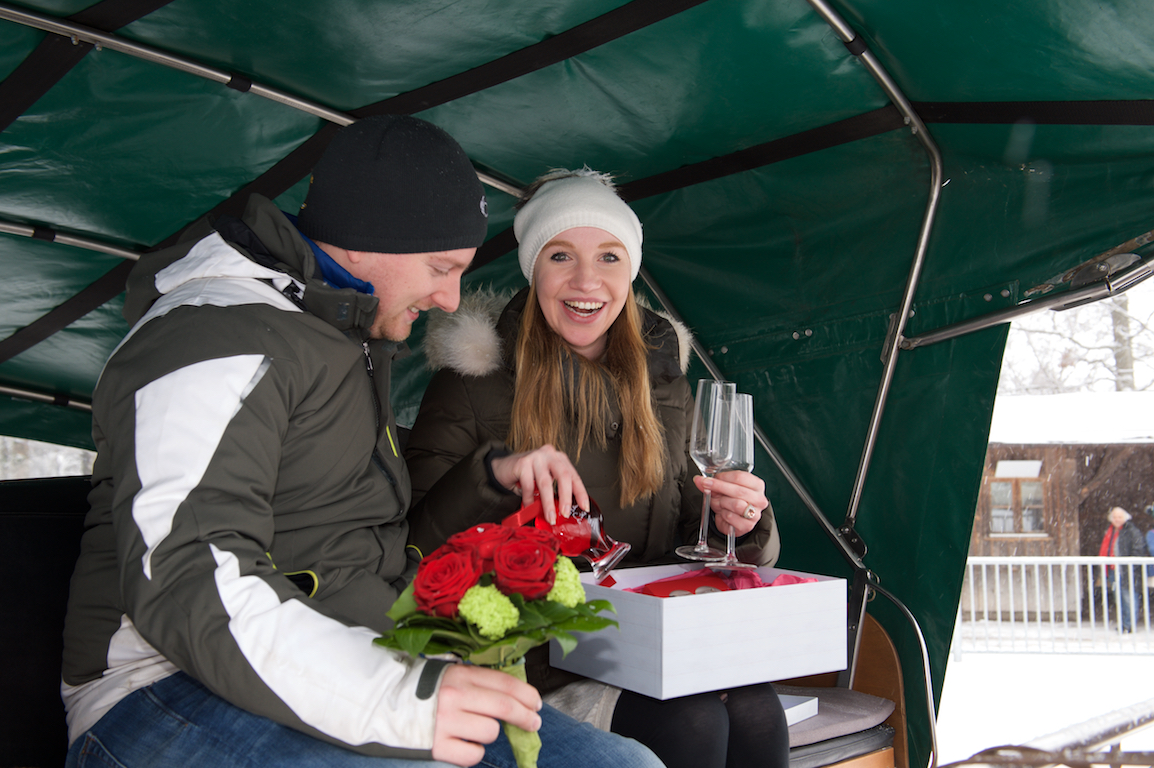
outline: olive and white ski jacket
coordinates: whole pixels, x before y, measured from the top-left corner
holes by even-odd
[[[239,707],[324,739],[372,755],[429,757],[442,663],[408,659],[371,643],[391,623],[385,614],[416,568],[406,550],[410,479],[398,449],[389,395],[389,361],[406,350],[403,344],[367,340],[378,300],[367,294],[322,283],[310,246],[272,202],[254,195],[243,217],[199,226],[195,239],[143,258],[130,277],[124,315],[134,327],[107,362],[93,396],[94,437],[98,450],[85,537],[72,583],[66,626],[62,689],[73,741],[126,694],[181,670]]]

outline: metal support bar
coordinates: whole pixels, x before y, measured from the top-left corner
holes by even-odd
[[[0,233],[4,233],[31,238],[62,244],[108,254],[129,260],[138,260],[141,254],[135,251],[101,242],[90,238],[66,234],[55,230],[41,228],[0,219]]]
[[[840,527],[843,532],[853,531],[881,420],[896,366],[896,362],[924,262],[942,188],[943,166],[940,151],[922,121],[888,73],[848,23],[824,0],[809,0],[810,4],[823,17],[853,55],[857,56],[899,110],[915,136],[922,144],[930,160],[929,193],[914,256],[903,293],[899,310],[894,314],[883,354],[884,367],[844,524]],[[927,704],[928,724],[931,739],[930,768],[936,768],[938,751],[932,680],[928,649],[916,618],[897,598],[874,583],[871,587],[891,600],[903,613],[912,624],[920,645]]]
[[[204,64],[190,58],[174,54],[86,26],[0,3],[0,18],[68,38],[76,45],[83,43],[92,44],[98,51],[105,48],[218,83],[242,92],[247,92],[342,126],[355,122],[357,118],[348,114],[252,80],[246,76]],[[516,197],[520,189],[481,171],[475,171],[482,183]]]
[[[917,336],[903,339],[901,345],[903,349],[910,350],[947,340],[1008,322],[1019,317],[1047,309],[1058,311],[1097,301],[1120,294],[1154,274],[1154,261],[1136,264],[1097,283],[1021,304],[1015,307],[991,313],[957,323]]]
[[[863,569],[855,570],[847,607],[847,667],[837,676],[837,687],[852,688],[855,679],[863,626],[865,621],[866,607],[869,597],[869,573]]]
[[[0,18],[69,38],[75,46],[81,43],[92,44],[98,51],[104,48],[122,53],[228,86],[237,75],[231,72],[207,65],[186,57],[166,52],[151,46],[138,43],[89,27],[58,18],[36,13],[4,4],[0,6]],[[247,80],[247,91],[262,97],[341,125],[347,125],[356,119],[343,113],[300,98],[275,88]]]
[[[929,768],[936,768],[939,753],[936,730],[936,709],[932,681],[932,673],[930,665],[928,648],[922,631],[916,618],[908,608],[895,596],[871,580],[869,587],[890,600],[909,621],[918,641],[923,668],[922,668],[925,691],[929,732],[931,743],[931,750],[929,762]]]
[[[760,427],[755,424],[755,438],[818,523],[837,546],[855,570],[865,570],[864,564],[855,550],[829,521],[800,479],[789,467],[781,456],[769,441]],[[678,322],[684,322],[666,294],[662,291],[646,268],[640,267],[640,276],[663,309]],[[725,378],[708,353],[695,336],[691,336],[691,345],[693,350],[701,360],[713,378],[721,381]]]
[[[64,396],[46,394],[25,389],[5,386],[0,386],[0,396],[5,396],[37,402],[62,406],[85,412],[90,414],[92,410],[91,402],[80,401]]]
[[[853,530],[886,402],[896,366],[896,361],[928,246],[942,187],[943,167],[940,151],[920,118],[904,95],[872,52],[866,49],[851,26],[824,0],[809,0],[810,3],[858,58],[879,84],[903,116],[915,136],[922,144],[930,160],[930,172],[929,196],[918,238],[915,253],[898,312],[894,314],[892,331],[887,338],[887,346],[883,353],[884,368],[849,504],[843,529]]]

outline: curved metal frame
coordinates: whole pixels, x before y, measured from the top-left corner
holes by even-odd
[[[844,523],[838,531],[843,536],[855,538],[854,527],[864,486],[893,377],[906,326],[924,262],[940,198],[943,175],[943,165],[940,151],[922,121],[888,73],[848,23],[824,0],[808,0],[810,4],[826,21],[852,54],[856,55],[901,113],[914,135],[922,144],[930,160],[929,193],[912,264],[906,282],[899,310],[893,315],[892,324],[883,353],[884,366]],[[897,597],[880,587],[871,574],[863,588],[852,595],[851,616],[864,612],[864,604],[871,590],[881,594],[895,604],[911,624],[918,639],[921,655],[926,696],[931,747],[929,766],[936,767],[938,753],[935,709],[930,661],[922,630],[915,616]],[[852,656],[849,665],[851,672],[856,665],[857,642],[855,636],[850,645]],[[858,546],[857,550],[864,553],[864,547]]]

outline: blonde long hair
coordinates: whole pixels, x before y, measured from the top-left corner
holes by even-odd
[[[530,286],[520,323],[520,331],[515,352],[516,373],[509,442],[514,452],[526,451],[550,444],[569,454],[576,464],[587,441],[604,450],[609,442],[604,424],[610,409],[610,394],[616,395],[621,414],[621,448],[618,468],[620,477],[620,507],[625,508],[641,498],[651,497],[661,486],[668,464],[662,427],[654,408],[648,369],[649,346],[642,334],[641,312],[631,288],[623,310],[609,329],[605,353],[600,361],[591,361],[574,352],[548,324],[538,302],[535,286]]]

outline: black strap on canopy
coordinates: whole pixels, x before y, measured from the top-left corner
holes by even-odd
[[[82,43],[74,45],[67,39],[55,34],[49,34],[41,42],[4,81],[0,82],[0,131],[4,130],[23,114],[81,60],[92,48],[92,44]]]
[[[573,57],[701,4],[704,0],[635,0],[625,5],[540,42],[464,72],[352,111],[350,115],[358,119],[380,114],[413,114],[476,93]],[[329,123],[315,135],[259,177],[208,212],[212,216],[227,214],[239,216],[249,196],[256,192],[271,199],[283,193],[310,171],[335,133],[335,127]],[[175,235],[154,247],[163,247],[173,240]]]
[[[39,343],[73,322],[99,307],[123,291],[127,275],[136,262],[124,260],[92,284],[32,323],[18,330],[0,343],[0,362],[5,361]]]
[[[74,45],[71,40],[56,34],[49,33],[12,73],[0,83],[0,131],[4,130],[46,93],[92,49],[92,44],[80,42]],[[110,33],[168,4],[172,0],[103,0],[68,17],[69,21]]]
[[[56,34],[47,34],[41,42],[7,78],[0,82],[0,131],[5,129],[45,94],[94,47],[87,43],[74,44],[68,39]],[[133,262],[123,262],[78,294],[27,326],[0,342],[0,363],[42,341],[120,293]],[[103,0],[68,17],[70,21],[111,33],[165,5],[171,0]]]
[[[625,5],[541,42],[465,72],[354,111],[350,115],[359,118],[379,114],[404,114],[424,110],[474,93],[575,56],[700,4],[706,0],[634,0]],[[0,343],[0,363],[36,344],[122,292],[130,266],[121,264],[72,298]],[[271,199],[283,193],[308,173],[338,128],[329,122],[313,136],[264,173],[213,208],[208,215],[240,215],[249,196],[256,192]],[[156,0],[150,5],[142,0],[105,0],[82,13],[104,6],[125,6],[158,7],[164,3]],[[88,16],[76,15],[72,20],[111,31]],[[179,236],[179,230],[152,248],[158,249],[174,243]],[[70,46],[70,42],[56,35],[49,35],[61,43]],[[18,117],[38,95],[11,118]],[[58,77],[48,82],[45,90],[57,81]]]
[[[473,69],[361,109],[354,113],[359,117],[382,113],[415,113],[500,84],[571,58],[700,5],[706,0],[635,0],[552,37]]]
[[[627,201],[639,200],[754,169],[845,143],[891,131],[904,125],[902,117],[895,106],[889,106],[851,118],[751,147],[725,156],[714,158],[642,179],[622,184],[618,188],[620,195]],[[482,267],[515,248],[516,242],[510,227],[483,243],[470,267],[470,271]]]
[[[891,105],[859,116],[745,149],[738,152],[621,185],[618,190],[626,201],[638,200],[760,167],[811,152],[883,133],[903,126],[902,119],[896,108]],[[925,123],[1007,124],[1024,123],[1063,125],[1154,125],[1154,100],[1105,101],[1014,102],[918,102],[911,105]],[[510,227],[489,239],[478,252],[469,271],[480,268],[514,249],[516,242]]]
[[[847,119],[761,144],[724,156],[715,158],[621,185],[620,192],[625,201],[642,199],[747,171],[832,147],[888,132],[904,125],[902,117],[895,106],[888,106]]]

